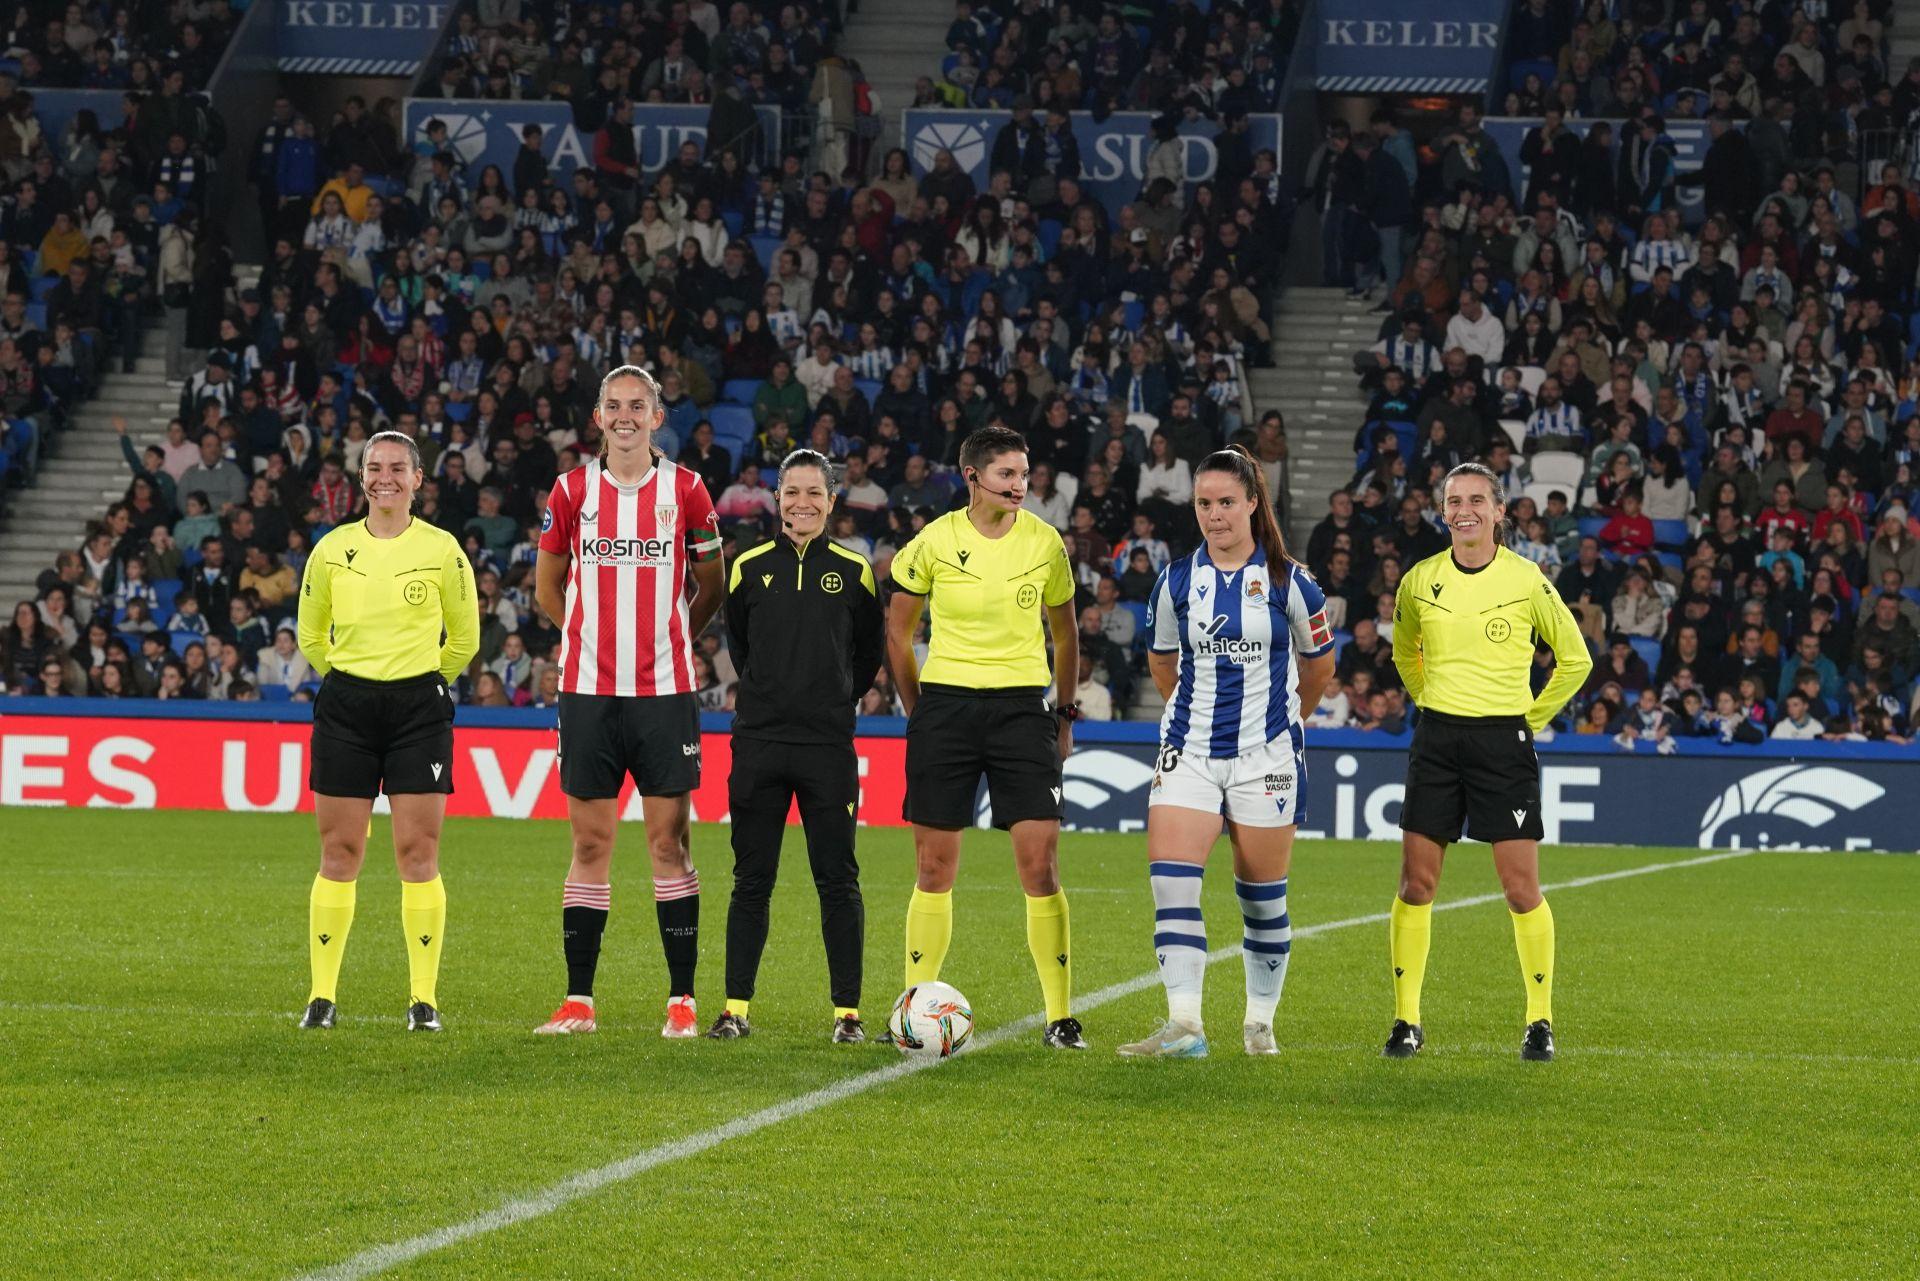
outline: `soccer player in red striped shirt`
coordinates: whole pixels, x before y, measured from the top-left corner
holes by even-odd
[[[690,794],[700,781],[700,740],[691,646],[724,600],[724,570],[714,508],[700,476],[655,453],[650,438],[664,418],[658,386],[646,371],[630,365],[613,369],[603,380],[593,418],[603,435],[600,457],[556,480],[543,526],[536,569],[537,602],[563,633],[559,704],[559,767],[573,835],[573,856],[563,895],[563,945],[568,972],[568,995],[539,1033],[594,1031],[593,982],[610,903],[609,874],[622,786],[630,775],[639,794],[651,860],[658,922],[669,975],[669,999],[663,1036],[692,1038],[699,1033],[693,995],[698,946],[699,883],[690,852]]]

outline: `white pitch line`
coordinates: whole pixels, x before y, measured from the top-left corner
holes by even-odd
[[[303,1281],[357,1281],[461,1242],[549,1214],[575,1201],[663,1165],[689,1157],[856,1096],[909,1075],[938,1066],[942,1059],[903,1059],[886,1067],[852,1076],[725,1123],[580,1172],[538,1192],[513,1199],[477,1216],[403,1240],[373,1247],[332,1266],[304,1276]],[[1682,860],[1630,867],[1542,886],[1543,891],[1559,891],[1746,857],[1761,850],[1733,850]],[[1159,984],[1156,970],[1095,991],[1074,1002],[1081,1011],[1095,1009]],[[1042,1027],[1045,1013],[1034,1013],[981,1034],[962,1058]],[[1387,921],[1388,913],[1379,912],[1295,928],[1296,939]],[[1503,900],[1502,893],[1490,893],[1434,904],[1434,911],[1461,909]],[[1209,952],[1208,965],[1240,955],[1238,944]]]

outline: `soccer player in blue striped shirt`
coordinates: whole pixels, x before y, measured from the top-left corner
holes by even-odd
[[[1316,706],[1335,665],[1323,594],[1307,571],[1288,556],[1262,474],[1249,452],[1237,447],[1208,455],[1194,477],[1194,510],[1205,541],[1197,551],[1162,572],[1150,605],[1150,672],[1166,700],[1158,762],[1149,800],[1148,859],[1155,914],[1154,945],[1168,999],[1167,1023],[1143,1040],[1119,1048],[1123,1056],[1202,1057],[1209,1051],[1201,1016],[1207,944],[1200,902],[1203,871],[1224,822],[1234,851],[1235,888],[1244,925],[1243,954],[1246,991],[1242,1044],[1248,1054],[1277,1054],[1272,1025],[1284,982],[1293,937],[1287,907],[1287,879],[1296,825],[1304,813],[1303,712]]]

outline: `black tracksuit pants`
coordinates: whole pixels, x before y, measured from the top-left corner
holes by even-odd
[[[768,932],[769,909],[790,805],[797,798],[819,902],[833,1006],[857,1008],[861,990],[864,937],[864,910],[854,846],[858,792],[858,762],[851,742],[841,747],[787,744],[735,737],[729,787],[735,879],[727,923],[726,991],[728,999],[751,1000]]]

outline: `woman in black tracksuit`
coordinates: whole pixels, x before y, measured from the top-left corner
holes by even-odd
[[[803,448],[784,459],[776,490],[783,533],[736,558],[731,569],[725,608],[738,675],[729,790],[736,878],[727,921],[726,1008],[707,1034],[717,1040],[749,1035],[748,1009],[768,931],[768,913],[789,807],[797,799],[820,903],[833,1006],[832,1040],[848,1044],[865,1040],[858,1009],[864,940],[864,910],[854,849],[858,788],[854,711],[878,671],[884,652],[884,616],[867,560],[823,536],[835,493],[831,465],[824,456]]]

